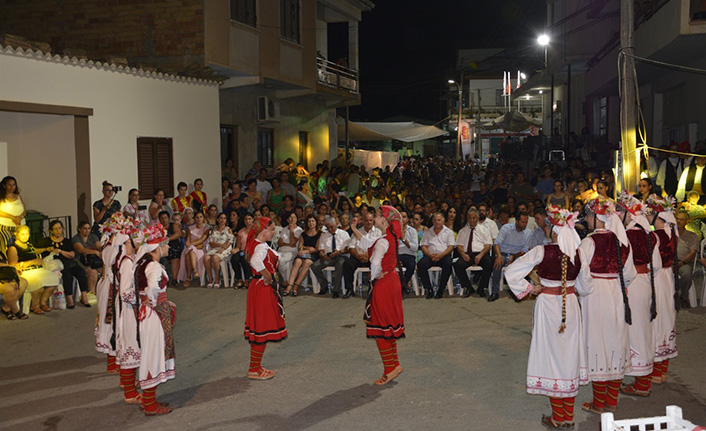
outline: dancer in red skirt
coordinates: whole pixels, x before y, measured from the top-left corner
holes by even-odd
[[[401,215],[394,207],[383,205],[375,219],[375,226],[384,232],[384,236],[376,240],[369,250],[372,286],[367,299],[364,315],[367,337],[376,339],[377,345],[383,362],[384,370],[382,377],[374,381],[375,384],[382,385],[389,383],[403,371],[398,359],[396,340],[405,337],[404,316],[402,304],[401,283],[402,270],[399,266],[398,254],[399,240],[401,236]]]
[[[275,231],[275,226],[272,220],[266,217],[258,217],[253,223],[252,227],[248,234],[245,249],[246,256],[253,271],[254,277],[248,288],[247,299],[246,318],[244,335],[251,345],[251,357],[248,378],[256,380],[267,380],[274,377],[275,372],[262,367],[261,362],[267,342],[278,342],[288,337],[284,319],[285,315],[283,303],[273,276],[277,271],[279,263],[279,255],[265,243],[274,239]]]

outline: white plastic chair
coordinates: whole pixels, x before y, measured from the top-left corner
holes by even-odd
[[[366,267],[360,267],[355,270],[353,280],[353,287],[354,291],[357,290],[359,291],[361,295],[363,290],[362,286],[363,278],[363,274],[366,273],[370,274],[370,268]]]
[[[437,289],[441,288],[441,286],[438,286],[439,280],[442,270],[442,268],[438,266],[434,266],[429,268],[430,281],[432,286],[437,285]],[[452,277],[449,277],[447,284],[447,289],[450,295],[452,296],[454,292],[454,288],[453,284]]]

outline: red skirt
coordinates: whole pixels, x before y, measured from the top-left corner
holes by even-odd
[[[398,339],[405,337],[404,316],[402,302],[401,285],[399,276],[395,271],[391,271],[382,278],[376,281],[368,296],[364,318],[366,322],[366,334],[368,338]]]
[[[284,319],[284,309],[281,303],[279,295],[271,286],[265,285],[263,279],[254,279],[249,286],[247,296],[246,317],[244,333],[244,337],[251,343],[258,344],[264,344],[268,342],[279,342],[287,337],[287,331]]]

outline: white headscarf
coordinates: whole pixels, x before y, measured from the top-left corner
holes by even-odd
[[[608,214],[596,214],[597,218],[605,223],[605,228],[610,231],[614,233],[620,242],[623,246],[627,246],[629,243],[626,233],[624,225],[618,214],[614,210]]]
[[[579,236],[574,227],[569,225],[559,226],[553,225],[552,230],[557,233],[557,243],[562,253],[568,256],[572,264],[574,263],[574,258],[581,241]]]
[[[669,211],[663,211],[658,213],[658,217],[665,221],[666,223],[676,225],[676,220],[673,212]],[[666,232],[669,238],[671,238],[672,230],[670,225],[664,231]],[[675,234],[679,237],[679,233],[677,229],[674,229]]]

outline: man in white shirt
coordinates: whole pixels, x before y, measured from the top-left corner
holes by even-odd
[[[256,184],[256,190],[261,193],[263,197],[266,197],[268,193],[272,188],[271,183],[267,179],[267,169],[263,168],[259,171],[259,175],[256,179],[257,183]]]
[[[350,257],[346,259],[343,264],[343,277],[347,290],[343,297],[345,299],[355,295],[353,287],[354,277],[355,270],[360,267],[370,267],[368,251],[372,246],[376,239],[382,236],[381,231],[374,226],[374,212],[369,212],[364,215],[362,228],[357,230],[362,237],[358,240],[355,230],[348,243],[348,249]],[[351,224],[352,229],[355,224]]]
[[[346,251],[347,245],[350,239],[348,233],[340,229],[337,229],[338,221],[335,217],[328,216],[325,220],[327,231],[320,236],[319,243],[319,258],[311,267],[312,271],[318,280],[321,289],[319,295],[326,295],[328,282],[323,272],[324,268],[332,265],[335,269],[332,278],[332,283],[333,287],[332,298],[338,298],[341,291],[343,265],[345,258],[343,255]]]
[[[679,181],[676,197],[677,201],[680,202],[684,200],[687,193],[693,190],[700,194],[699,204],[702,205],[704,202],[704,195],[706,195],[706,181],[704,181],[703,171],[706,164],[706,155],[696,157],[696,163],[684,169]],[[702,150],[698,152],[702,154]]]
[[[490,233],[493,241],[496,239],[498,232],[498,227],[496,223],[492,219],[488,218],[488,208],[485,203],[481,203],[477,205],[479,220],[479,224],[487,229]]]
[[[401,227],[402,233],[398,250],[398,256],[401,264],[404,269],[404,278],[405,284],[402,288],[404,293],[408,293],[411,279],[414,276],[416,263],[416,257],[419,246],[418,233],[414,227],[409,225],[409,210],[403,210],[400,211],[402,219],[402,223]]]
[[[427,292],[426,297],[428,300],[434,296],[429,275],[429,269],[433,266],[441,267],[442,271],[439,280],[438,290],[436,296],[437,299],[443,298],[444,290],[449,279],[452,273],[452,259],[451,254],[456,243],[453,231],[444,225],[445,219],[443,213],[437,212],[432,217],[433,226],[425,232],[420,243],[424,256],[418,263],[418,273],[424,288]]]
[[[468,210],[467,216],[468,224],[459,231],[456,242],[456,250],[459,257],[453,265],[457,276],[464,290],[464,297],[467,297],[474,293],[471,282],[468,277],[466,269],[471,266],[478,266],[482,267],[480,282],[478,288],[478,293],[480,297],[485,297],[485,292],[488,287],[492,270],[492,263],[490,257],[490,253],[492,242],[491,236],[487,229],[479,224],[479,218],[478,211],[473,207]]]

